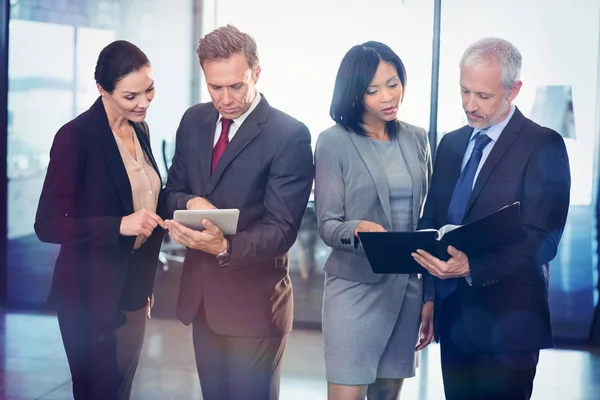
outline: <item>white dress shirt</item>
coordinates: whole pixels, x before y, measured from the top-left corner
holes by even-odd
[[[466,165],[472,153],[475,143],[475,137],[478,132],[484,132],[491,140],[482,152],[482,156],[473,180],[473,187],[482,168],[502,132],[515,112],[515,106],[511,104],[511,109],[507,117],[498,123],[486,129],[487,130],[474,129],[470,139],[462,161],[461,172]]]
[[[254,99],[251,104],[250,108],[243,114],[239,117],[233,120],[233,122],[230,127],[228,135],[229,142],[231,142],[234,136],[242,124],[249,115],[257,106],[261,99],[260,93],[256,92]],[[221,134],[221,123],[222,115],[219,114],[219,117],[216,125],[213,144],[213,149],[216,144]]]

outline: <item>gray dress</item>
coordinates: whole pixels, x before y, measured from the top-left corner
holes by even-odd
[[[350,281],[326,273],[323,306],[323,331],[327,381],[331,383],[346,385],[359,385],[370,384],[378,378],[405,378],[415,376],[416,358],[415,350],[420,322],[420,313],[423,302],[423,286],[419,275],[410,275],[408,279],[400,275],[386,275],[379,282],[372,284]],[[381,168],[386,173],[389,183],[392,218],[392,230],[397,231],[412,231],[412,198],[413,183],[398,143],[395,139],[389,142],[371,141],[380,156]],[[386,323],[395,320],[394,324]]]

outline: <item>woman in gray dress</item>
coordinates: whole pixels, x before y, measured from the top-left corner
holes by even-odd
[[[352,47],[342,60],[336,79],[330,113],[336,124],[319,135],[315,153],[316,174],[315,183],[315,198],[320,238],[333,249],[325,264],[326,277],[323,304],[323,334],[329,399],[396,399],[404,378],[415,376],[416,352],[429,344],[433,335],[433,286],[428,277],[416,274],[377,275],[372,272],[357,236],[358,232],[391,231],[411,231],[416,228],[426,194],[431,173],[431,156],[426,132],[421,128],[397,120],[397,112],[404,95],[406,72],[401,60],[387,45],[371,41]]]

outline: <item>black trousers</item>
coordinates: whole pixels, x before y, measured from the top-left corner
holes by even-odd
[[[201,305],[193,324],[193,340],[198,374],[204,400],[277,400],[279,396],[279,388],[281,364],[282,357],[287,339],[287,335],[276,337],[257,338],[222,336],[213,332],[207,324],[203,305]]]
[[[99,323],[84,312],[73,312],[61,310],[57,313],[60,330],[71,373],[73,394],[75,400],[101,400],[112,399],[125,400],[129,399],[133,380],[139,359],[144,337],[146,321],[146,307],[142,309],[129,312],[119,312],[113,321]]]
[[[521,353],[484,353],[478,352],[469,344],[457,301],[457,293],[453,293],[445,300],[443,305],[440,335],[441,361],[445,394],[447,400],[468,400],[475,399],[496,400],[530,399],[539,355],[539,350]]]

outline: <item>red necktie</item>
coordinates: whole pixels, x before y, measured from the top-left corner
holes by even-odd
[[[212,160],[212,167],[211,171],[214,171],[219,160],[227,147],[229,143],[229,139],[228,136],[230,127],[233,121],[230,119],[221,118],[221,123],[222,127],[220,136],[218,140],[213,149]]]

